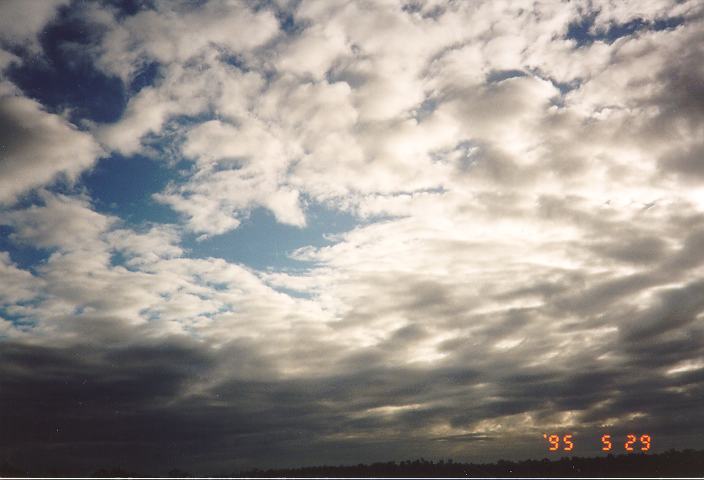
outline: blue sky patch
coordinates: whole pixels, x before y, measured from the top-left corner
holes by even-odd
[[[303,228],[278,223],[270,211],[263,208],[254,208],[237,229],[199,241],[196,234],[186,235],[182,244],[190,256],[199,258],[216,257],[232,262],[241,263],[256,269],[299,270],[308,266],[306,262],[290,259],[288,255],[298,248],[310,245],[318,247],[333,243],[324,236],[349,231],[359,224],[359,220],[351,214],[329,209],[319,204],[313,204],[306,210],[307,226]]]
[[[90,194],[94,208],[99,212],[118,216],[130,225],[137,226],[146,222],[163,223],[174,223],[178,221],[178,214],[169,207],[153,200],[152,194],[162,191],[168,183],[180,179],[179,174],[166,163],[139,155],[128,157],[116,155],[100,160],[96,166],[82,176],[82,184]]]
[[[51,113],[61,113],[67,110],[71,121],[80,126],[81,119],[99,122],[112,122],[119,119],[127,102],[127,97],[120,79],[106,75],[95,68],[87,49],[99,34],[86,21],[76,20],[65,9],[57,21],[49,25],[40,37],[40,41],[44,54],[41,56],[31,55],[26,51],[22,62],[11,67],[7,73],[9,78],[28,96],[37,100]]]
[[[646,21],[641,18],[635,18],[623,24],[611,23],[606,31],[600,31],[594,32],[593,28],[598,12],[582,17],[579,21],[571,23],[568,28],[566,38],[575,40],[578,47],[589,45],[596,41],[600,41],[610,44],[620,38],[628,36],[642,30],[652,30],[657,31],[675,28],[684,23],[683,17],[671,17],[659,19],[652,22]]]
[[[25,242],[16,242],[10,239],[14,229],[5,225],[0,225],[0,251],[9,253],[11,259],[19,268],[35,272],[37,267],[46,261],[51,254],[51,250],[37,247]]]

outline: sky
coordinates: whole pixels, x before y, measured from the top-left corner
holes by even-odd
[[[68,468],[88,472],[111,465],[159,475],[174,467],[205,475],[247,468],[359,463],[416,458],[485,461],[548,457],[544,433],[574,434],[576,455],[600,454],[600,435],[650,434],[653,451],[704,447],[704,37],[704,4],[698,0],[482,1],[397,0],[135,1],[4,0],[0,5],[0,459],[28,469]]]

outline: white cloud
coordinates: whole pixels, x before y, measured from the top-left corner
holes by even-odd
[[[337,57],[349,53],[349,47],[343,31],[335,26],[327,25],[313,25],[293,40],[284,44],[276,60],[277,70],[295,73],[301,75],[308,75],[317,80],[322,80]]]
[[[0,252],[0,272],[4,280],[0,289],[0,305],[11,305],[32,299],[37,295],[42,285],[41,281],[35,277],[29,272],[18,268],[12,261],[7,252]]]
[[[105,238],[110,247],[125,254],[130,265],[139,265],[152,263],[161,259],[181,256],[184,252],[178,245],[180,239],[179,234],[173,227],[157,225],[142,233],[138,233],[128,229],[119,229],[109,232]]]
[[[0,213],[0,223],[11,226],[16,231],[10,236],[17,241],[26,242],[44,248],[52,248],[57,247],[63,250],[70,251],[91,245],[91,241],[108,228],[116,219],[101,215],[91,210],[86,200],[71,198],[61,195],[41,193],[44,202],[44,206],[33,206],[23,210],[7,211]]]
[[[129,79],[144,62],[156,61],[162,64],[182,63],[215,46],[234,54],[246,52],[263,44],[272,38],[278,31],[278,24],[272,12],[266,9],[254,12],[244,3],[236,1],[210,2],[197,7],[187,2],[157,1],[152,9],[146,9],[122,20],[112,19],[99,15],[95,20],[104,23],[109,29],[100,46],[97,61],[99,66],[125,80]]]

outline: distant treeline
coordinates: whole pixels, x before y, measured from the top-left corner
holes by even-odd
[[[587,458],[579,457],[564,457],[557,460],[544,459],[540,460],[509,461],[501,460],[495,463],[461,463],[450,460],[431,461],[423,459],[384,462],[349,466],[319,466],[288,469],[256,469],[234,473],[224,473],[217,476],[230,477],[380,477],[700,477],[704,476],[704,450],[688,450],[683,451],[671,450],[658,454],[621,454]],[[0,467],[0,477],[43,476],[141,477],[146,475],[117,467],[97,470],[90,473],[79,473],[63,469],[38,472],[28,471],[3,463]],[[188,477],[197,476],[183,470],[173,469],[164,474],[171,477]]]
[[[251,470],[241,472],[235,476],[248,477],[586,477],[704,477],[704,450],[691,450],[679,451],[671,450],[660,454],[624,454],[616,456],[612,455],[588,458],[578,457],[564,457],[558,460],[543,459],[539,460],[509,461],[502,460],[490,464],[456,463],[451,460],[435,462],[421,459],[411,461],[374,463],[369,465],[361,464],[354,466],[323,466],[289,469]]]

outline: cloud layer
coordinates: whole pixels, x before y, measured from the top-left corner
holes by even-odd
[[[704,12],[697,1],[537,3],[503,2],[209,2],[203,5],[156,1],[127,12],[109,4],[42,5],[42,14],[2,32],[0,103],[0,219],[8,250],[0,253],[0,409],[3,424],[0,448],[13,461],[89,469],[112,464],[155,471],[176,466],[212,473],[246,467],[370,461],[421,456],[487,459],[544,455],[543,431],[574,431],[584,439],[579,453],[596,453],[588,440],[602,430],[651,432],[660,448],[702,447],[694,435],[703,426],[704,319],[704,103]],[[120,119],[110,123],[74,118],[24,93],[20,72],[40,60],[48,26],[74,23],[90,32],[80,56],[94,74],[120,79],[128,98]],[[280,224],[306,231],[314,206],[357,218],[357,227],[287,253],[301,267],[258,269],[213,255],[191,255],[188,238],[204,240],[245,228],[253,211],[264,208]],[[157,163],[173,174],[167,183],[139,194],[179,215],[176,222],[132,222],[121,205],[100,209],[101,192],[82,182],[106,158]],[[35,251],[35,262],[20,262],[22,249]],[[31,7],[8,2],[0,12]]]

